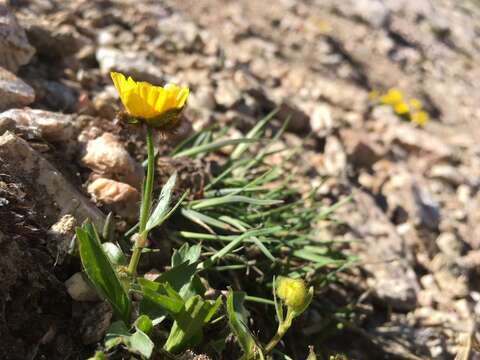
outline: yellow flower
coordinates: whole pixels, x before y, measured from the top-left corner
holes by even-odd
[[[403,101],[403,95],[401,91],[397,89],[393,88],[393,89],[388,90],[388,92],[380,98],[380,99],[383,104],[390,105],[394,105]]]
[[[290,307],[294,310],[298,310],[302,309],[305,305],[308,298],[308,293],[303,280],[299,279],[294,279],[283,277],[279,277],[277,281],[277,286],[276,293],[279,298],[284,302],[286,306]]]
[[[394,112],[399,115],[403,115],[408,113],[409,112],[409,108],[407,104],[405,102],[401,102],[394,105],[393,106]]]
[[[127,80],[123,74],[115,72],[111,72],[110,74],[116,89],[123,104],[129,115],[136,120],[144,122],[153,127],[162,128],[167,128],[176,123],[189,95],[189,89],[186,87],[182,87],[172,84],[168,84],[163,87],[153,85],[146,82],[136,82],[130,76]]]
[[[424,111],[419,111],[412,114],[411,115],[411,121],[421,126],[422,126],[428,121],[429,117],[428,113]]]
[[[411,98],[409,102],[411,107],[415,110],[420,110],[422,107],[422,102],[419,100],[415,98]]]

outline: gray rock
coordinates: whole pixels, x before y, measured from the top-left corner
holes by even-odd
[[[25,33],[18,23],[18,22],[13,13],[4,5],[0,4],[0,66],[5,68],[10,71],[16,72],[20,66],[28,63],[35,52],[35,50],[29,43]]]
[[[10,72],[1,67],[0,68],[0,111],[3,111],[13,107],[20,107],[28,105],[34,101],[35,97],[35,92],[30,86]]]
[[[39,130],[42,137],[49,141],[56,142],[62,142],[71,139],[74,133],[72,123],[73,117],[69,115],[42,110],[32,109],[26,108],[28,109],[13,109],[0,113],[0,121],[7,121],[3,119],[10,119],[14,121],[16,125],[27,127],[32,127]]]
[[[363,239],[358,245],[360,256],[364,262],[364,267],[370,272],[372,277],[368,280],[376,296],[397,310],[410,310],[416,307],[416,298],[419,288],[414,270],[408,260],[411,256],[405,246],[404,241],[399,235],[393,225],[382,211],[375,203],[371,196],[362,191],[357,191],[355,195],[353,204],[347,206],[341,210],[347,214],[345,218],[357,238]]]
[[[37,152],[24,140],[7,131],[0,138],[0,156],[4,165],[16,174],[32,182],[31,185],[38,189],[37,193],[31,194],[35,199],[36,204],[44,209],[46,216],[57,218],[66,214],[70,214],[74,216],[78,223],[82,223],[85,219],[90,219],[97,229],[102,229],[104,222],[104,215],[70,183],[66,179],[54,166]]]
[[[80,36],[74,26],[63,24],[58,24],[53,21],[49,21],[42,18],[34,17],[28,17],[21,20],[21,24],[25,30],[29,41],[35,48],[37,53],[50,58],[62,58],[74,54],[85,44],[85,40]]]
[[[165,79],[159,67],[147,60],[146,56],[141,53],[132,51],[125,51],[109,47],[100,47],[96,52],[96,58],[100,65],[100,68],[103,74],[107,75],[112,71],[117,71],[133,77],[137,81],[146,81],[154,83],[161,83],[165,81]]]

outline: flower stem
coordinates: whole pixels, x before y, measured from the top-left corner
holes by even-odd
[[[267,354],[272,351],[285,334],[290,327],[292,323],[294,317],[294,313],[292,312],[290,308],[289,307],[285,320],[279,324],[277,331],[277,332],[265,347],[264,355],[265,354]]]
[[[135,239],[135,243],[133,253],[128,268],[128,273],[134,277],[135,277],[142,250],[145,245],[148,234],[146,227],[151,208],[154,173],[154,161],[155,157],[154,150],[152,129],[147,125],[147,172],[143,187],[139,223],[139,230]]]

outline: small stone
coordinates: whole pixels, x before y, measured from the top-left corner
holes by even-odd
[[[143,176],[143,172],[141,168],[129,154],[116,136],[110,133],[104,133],[103,135],[93,140],[88,141],[85,153],[81,160],[83,164],[97,173],[107,177],[112,178],[139,188],[141,184]]]
[[[87,191],[98,201],[110,206],[114,212],[121,216],[130,219],[137,218],[140,195],[136,189],[128,184],[105,178],[99,178],[95,180],[88,186]]]
[[[363,131],[350,129],[343,129],[340,134],[342,138],[346,153],[347,153],[349,161],[357,167],[362,167],[369,168],[384,156],[386,152],[380,144],[374,141],[368,133]]]
[[[142,53],[136,52],[123,51],[118,49],[107,47],[100,47],[96,52],[96,58],[100,65],[101,72],[107,76],[112,71],[117,71],[133,77],[137,81],[145,81],[158,84],[164,82],[165,80],[161,72],[157,66],[148,60]]]
[[[84,41],[74,26],[66,24],[59,24],[46,20],[41,17],[29,17],[31,16],[21,19],[21,23],[25,30],[29,41],[35,48],[38,54],[51,58],[60,58],[75,54],[84,45]]]
[[[62,142],[72,138],[74,131],[72,124],[72,116],[43,110],[31,109],[13,109],[0,113],[0,120],[5,119],[11,119],[19,126],[30,127],[37,128],[40,132],[42,137],[49,141],[56,142]]]
[[[460,173],[458,168],[447,164],[437,164],[432,167],[428,174],[430,178],[438,179],[450,184],[454,186],[459,186],[465,183],[466,181],[465,177]]]
[[[35,97],[35,93],[33,89],[27,84],[12,73],[0,67],[0,111],[3,111],[13,107],[22,107],[28,105],[34,101]]]
[[[112,308],[109,304],[105,302],[101,302],[92,307],[90,307],[86,314],[82,317],[82,319],[79,330],[82,336],[82,340],[83,344],[87,345],[97,343],[101,341],[104,337],[110,327],[113,314]]]
[[[67,291],[73,300],[81,302],[98,301],[99,298],[95,289],[91,287],[89,283],[84,279],[82,273],[78,272],[65,281],[65,284]]]
[[[341,142],[337,137],[333,136],[329,136],[326,141],[324,153],[324,168],[325,172],[329,175],[336,176],[340,175],[345,174],[347,165],[347,156]]]
[[[455,234],[448,232],[444,232],[446,233],[441,233],[438,237],[436,241],[437,245],[442,252],[450,258],[455,259],[461,256],[462,248],[462,244]]]
[[[217,104],[226,108],[230,108],[241,101],[242,97],[241,93],[236,84],[231,80],[222,80],[218,82],[217,87],[215,91],[215,99]]]
[[[68,252],[69,247],[73,238],[75,234],[75,229],[77,222],[75,218],[71,214],[66,214],[61,217],[58,222],[52,225],[49,231],[49,235],[53,238],[51,240],[54,242],[55,252],[57,255],[57,263],[62,263],[64,259]]]
[[[390,142],[397,143],[408,151],[415,152],[421,152],[429,154],[434,157],[437,161],[449,159],[452,159],[454,154],[453,149],[439,138],[421,129],[416,128],[409,124],[398,123],[393,126],[389,127],[385,135],[385,139]]]
[[[316,106],[313,111],[310,120],[310,126],[313,132],[320,136],[326,136],[333,129],[334,125],[333,119],[331,113],[331,109],[329,105],[325,103],[323,103]]]
[[[20,66],[28,63],[35,52],[35,49],[29,44],[24,30],[20,26],[13,13],[4,5],[0,4],[0,66],[12,72],[16,73]]]
[[[288,130],[301,133],[310,130],[310,118],[300,109],[289,101],[285,100],[281,102],[278,108],[278,112],[275,116],[281,121],[285,121],[289,118]]]

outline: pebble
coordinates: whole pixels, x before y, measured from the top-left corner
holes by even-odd
[[[84,155],[81,160],[84,165],[102,176],[118,180],[139,188],[143,178],[143,171],[140,165],[136,163],[116,136],[110,133],[105,133],[98,138],[88,141]]]
[[[32,87],[31,87],[22,80],[4,68],[0,67],[0,112],[10,108],[21,107],[31,104],[35,98],[35,93]]]

